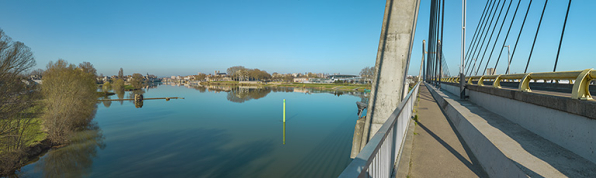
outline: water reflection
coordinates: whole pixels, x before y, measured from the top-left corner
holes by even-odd
[[[124,96],[125,92],[123,88],[118,88],[120,89],[114,89],[114,91],[116,94],[119,100],[120,99],[124,99]],[[120,101],[121,106],[123,103],[123,101]]]
[[[67,146],[49,151],[46,155],[39,160],[35,166],[35,170],[42,173],[43,177],[87,177],[91,172],[91,167],[93,163],[93,158],[96,157],[98,149],[104,149],[106,146],[102,132],[96,123],[91,123],[86,127],[72,136],[71,143]]]
[[[286,122],[283,122],[283,143],[285,146],[286,140]]]
[[[242,86],[233,88],[229,91],[228,90],[227,99],[230,101],[238,103],[242,103],[249,100],[254,99],[259,99],[264,97],[271,92],[271,88],[261,88],[253,87]]]
[[[368,98],[368,93],[356,91],[347,91],[329,90],[325,90],[310,88],[304,88],[282,87],[269,87],[247,86],[237,86],[215,85],[197,85],[193,86],[186,86],[186,87],[195,89],[202,93],[207,91],[216,93],[223,92],[227,92],[227,100],[238,103],[242,103],[254,99],[258,99],[263,98],[272,92],[289,92],[309,94],[320,93],[329,93],[338,96],[345,95],[345,94],[359,97],[362,99]]]
[[[105,101],[102,101],[103,105],[107,108],[109,108],[111,105],[112,101],[107,100],[103,100]],[[106,98],[103,99],[110,99],[106,97]]]

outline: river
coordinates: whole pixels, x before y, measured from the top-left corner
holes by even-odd
[[[171,85],[160,85],[144,90],[144,98],[163,97],[182,97],[186,99],[158,100],[147,100],[140,106],[130,101],[98,103],[94,123],[87,129],[77,134],[72,144],[62,148],[50,150],[37,161],[22,168],[16,175],[24,177],[337,177],[350,161],[351,142],[357,117],[356,101],[362,101],[359,93],[341,93],[289,88],[222,87],[190,87]],[[286,124],[282,122],[282,100],[286,98]],[[123,97],[128,98],[132,96],[131,91],[124,94],[110,96],[113,98]]]

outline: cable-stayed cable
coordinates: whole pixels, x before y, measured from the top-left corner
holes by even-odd
[[[494,51],[502,30],[508,16],[510,8],[511,8],[511,3],[512,5],[513,0],[511,0],[509,3],[508,8],[506,12],[502,22],[497,36],[493,45],[493,47],[490,54],[484,69],[483,71],[486,71],[488,64],[489,64],[492,57],[492,55]],[[479,67],[480,69],[480,66]]]
[[[475,75],[478,75],[479,69],[480,69],[484,59],[485,55],[488,50],[489,45],[492,38],[496,29],[496,26],[498,23],[503,10],[504,6],[506,2],[506,1],[507,0],[503,1],[503,5],[501,6],[501,10],[500,10],[498,15],[497,17],[497,21],[496,21],[491,33],[491,34],[487,43],[486,49],[485,49],[480,62],[477,69],[476,70]],[[492,23],[492,20],[491,21]]]
[[[510,58],[511,58],[510,61],[511,63],[513,60],[513,58],[516,51],[516,48],[518,44],[521,34],[525,25],[526,19],[527,21],[527,16],[531,6],[532,2],[532,0],[530,0],[528,6],[524,19],[521,26],[520,31],[517,38],[513,51]],[[510,69],[508,65],[506,72],[508,74]]]
[[[488,14],[486,15],[482,25],[481,26],[480,34],[477,37],[475,42],[471,47],[470,45],[471,52],[470,54],[466,56],[468,61],[468,63],[464,66],[466,66],[466,70],[465,70],[464,74],[467,74],[472,65],[471,65],[473,60],[474,61],[476,60],[472,57],[475,56],[479,44],[482,37],[480,36],[484,36],[485,30],[488,23],[488,19],[492,16],[493,16],[493,9],[495,9],[495,5],[497,2],[498,1],[494,0],[489,7]]]
[[[504,46],[501,49],[498,57],[494,68],[495,68],[495,72],[497,68],[497,66],[498,64],[504,48],[503,48],[505,45],[511,30],[513,24],[517,13],[521,2],[521,0],[519,0],[515,11],[510,24],[508,31],[502,46]]]
[[[480,48],[477,54],[472,54],[476,56],[476,61],[479,56],[484,46],[486,39],[487,34],[488,36],[488,31],[490,31],[492,24],[492,23],[494,20],[494,15],[490,15],[492,16],[490,22],[489,24],[488,22],[488,29],[486,31],[487,33],[483,36],[482,41],[480,44]],[[473,66],[469,68],[469,75],[471,75],[473,71],[476,66],[476,64],[475,62]],[[499,3],[500,5],[501,0],[499,0],[497,6],[497,7],[494,12],[496,13],[498,9]]]
[[[470,51],[471,53],[471,48],[472,44],[475,44],[476,39],[480,28],[479,28],[481,24],[483,24],[485,17],[486,16],[487,16],[486,12],[488,12],[488,8],[487,8],[490,2],[492,2],[492,0],[489,0],[485,5],[484,9],[478,23],[473,36],[471,40],[467,50],[465,54],[466,58],[463,60],[465,60],[464,64],[467,64],[468,60],[467,59],[469,55]],[[464,73],[463,70],[462,73]]]
[[[527,62],[527,64],[525,68],[524,73],[526,73],[529,65],[530,60],[532,56],[533,50],[535,46],[535,41],[536,43],[537,36],[539,32],[542,20],[543,20],[543,16],[548,2],[548,0],[545,0],[545,2],[541,15],[536,32],[535,36],[531,49]]]
[[[465,61],[466,63],[465,67],[466,66],[464,74],[466,74],[468,69],[471,64],[473,59],[472,58],[473,54],[475,54],[477,47],[481,37],[484,33],[485,28],[488,21],[488,20],[492,14],[492,11],[496,2],[498,2],[495,0],[493,1],[489,1],[492,2],[489,6],[487,10],[487,13],[482,20],[480,27],[480,28],[476,29],[479,30],[477,35],[475,39],[474,38],[474,43],[471,44],[468,49],[471,51],[466,55],[466,57]]]
[[[557,71],[556,70],[559,57],[561,46],[564,34],[567,21],[570,8],[571,2],[571,0],[569,0],[568,6],[564,22],[562,31],[558,48],[556,59],[554,66],[553,72]]]
[[[475,56],[478,49],[479,44],[483,44],[486,37],[485,32],[488,32],[489,29],[486,28],[486,24],[492,24],[492,20],[491,23],[488,23],[488,18],[485,22],[485,23],[481,32],[482,40],[483,42],[481,43],[477,43],[480,41],[477,41],[476,45],[473,46],[474,49],[472,53],[469,57],[470,63],[466,68],[466,75],[469,75],[467,74],[470,70],[472,67],[471,62],[476,60],[471,56]],[[493,3],[489,12],[489,16],[488,14],[487,18],[493,17],[491,18],[494,19],[493,13],[493,9],[495,10],[494,12],[496,12],[497,8],[495,8],[496,6],[494,5],[495,3],[499,4],[501,0],[499,0],[498,3],[496,2],[498,1],[493,1]],[[474,66],[475,68],[475,63]]]

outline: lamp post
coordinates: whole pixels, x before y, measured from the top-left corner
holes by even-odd
[[[508,68],[509,69],[511,60],[510,57],[510,46],[509,45],[506,45],[502,47],[507,47],[508,49],[508,65],[507,70]],[[510,73],[508,72],[510,71],[508,69],[506,75],[507,74]]]
[[[461,99],[465,99],[465,77],[464,70],[465,66],[464,66],[465,53],[466,25],[466,18],[467,4],[467,0],[462,0],[462,17],[461,42],[460,69],[459,75],[460,79],[459,83],[460,89],[460,95]]]

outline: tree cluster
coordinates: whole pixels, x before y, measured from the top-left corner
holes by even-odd
[[[243,66],[234,66],[227,69],[227,74],[233,79],[231,80],[242,81],[249,81],[258,80],[256,81],[268,80],[272,78],[270,74],[263,70],[257,69],[250,69],[246,68]]]
[[[372,81],[373,78],[375,74],[375,67],[366,67],[361,70],[360,75],[364,80],[368,81]]]
[[[138,73],[134,73],[132,76],[132,78],[130,82],[130,83],[135,89],[139,89],[143,87],[144,84],[144,80],[142,74]]]
[[[64,144],[68,142],[73,133],[88,125],[95,115],[96,108],[95,106],[97,98],[95,78],[94,69],[92,65],[86,69],[82,66],[90,66],[84,63],[77,67],[73,64],[70,64],[66,61],[61,59],[57,61],[49,63],[44,74],[44,80],[41,92],[43,93],[46,110],[43,115],[44,125],[48,133],[48,137],[53,144]]]
[[[207,75],[202,73],[201,74],[195,75],[195,80],[202,81],[206,79]]]

